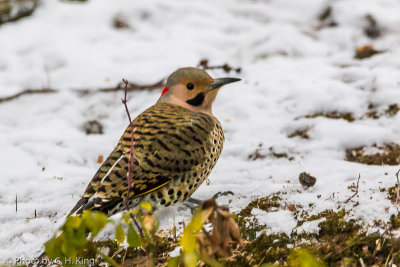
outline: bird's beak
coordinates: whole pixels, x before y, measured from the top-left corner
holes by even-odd
[[[206,87],[207,88],[207,92],[211,91],[215,89],[217,89],[227,84],[240,81],[242,79],[236,78],[217,78],[219,79],[214,79],[213,82]]]

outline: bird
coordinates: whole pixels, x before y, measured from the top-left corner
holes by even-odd
[[[71,211],[69,215],[79,215],[86,210],[99,211],[111,216],[132,207],[136,207],[142,202],[147,201],[155,208],[164,207],[188,201],[201,184],[208,178],[221,153],[224,142],[224,133],[220,123],[212,112],[213,103],[220,88],[227,84],[240,81],[240,78],[212,78],[205,70],[192,67],[184,67],[175,71],[169,76],[157,102],[137,116],[126,129],[115,148],[100,167],[86,188],[82,196]],[[127,178],[128,168],[132,179]],[[131,145],[132,140],[132,153],[129,159]],[[132,182],[128,188],[128,180]]]

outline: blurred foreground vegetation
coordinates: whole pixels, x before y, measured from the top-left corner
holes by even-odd
[[[318,221],[319,231],[314,233],[300,233],[293,231],[290,236],[282,233],[278,234],[267,233],[267,227],[259,223],[256,217],[251,214],[252,209],[256,208],[269,212],[281,206],[279,192],[253,201],[237,214],[232,214],[225,208],[217,206],[214,200],[206,201],[194,211],[193,216],[180,235],[175,227],[167,231],[158,231],[158,220],[152,213],[149,203],[142,203],[140,207],[123,214],[120,220],[116,222],[109,219],[102,213],[86,211],[81,217],[68,217],[60,232],[46,244],[46,253],[51,259],[77,258],[78,265],[84,259],[92,259],[96,266],[105,262],[112,266],[283,266],[397,266],[400,262],[400,243],[394,232],[400,230],[400,215],[393,216],[387,225],[385,233],[371,232],[367,228],[353,220],[345,218],[350,212],[343,209],[338,211],[326,210],[315,215],[309,215],[298,206],[290,207],[291,211],[297,216],[298,226],[308,222]],[[108,223],[114,226],[115,238],[104,241],[93,240]],[[388,190],[388,197],[393,197],[395,187]],[[173,256],[168,255],[173,251]]]

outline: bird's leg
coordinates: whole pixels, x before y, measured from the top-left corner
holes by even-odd
[[[187,202],[197,205],[197,206],[201,204],[203,201],[195,198],[190,197],[187,201]]]
[[[200,205],[201,205],[203,201],[198,199],[193,198],[189,198],[186,202],[182,203],[187,207],[190,208],[192,215],[194,212],[195,208],[196,208]]]

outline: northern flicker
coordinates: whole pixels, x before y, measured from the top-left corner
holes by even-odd
[[[130,172],[132,176],[128,200],[128,206],[133,208],[143,201],[149,202],[155,207],[172,205],[178,202],[187,201],[190,197],[209,175],[220,155],[224,141],[224,134],[219,121],[212,115],[212,105],[220,87],[229,83],[240,81],[236,78],[227,78],[213,79],[203,70],[189,67],[179,69],[170,75],[157,103],[146,110],[132,121],[132,127],[128,126],[119,141],[116,147],[99,169],[87,187],[82,197],[69,214],[79,214],[88,209],[102,211],[110,216],[126,208],[124,202],[128,193],[128,181],[127,176],[132,130],[133,128],[133,154],[131,159]]]

